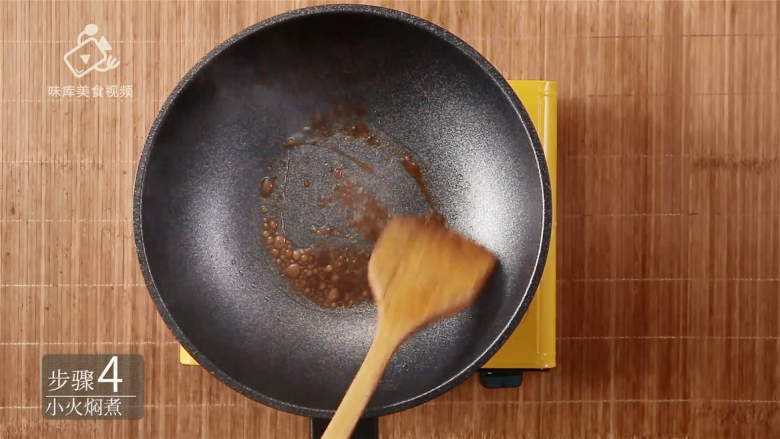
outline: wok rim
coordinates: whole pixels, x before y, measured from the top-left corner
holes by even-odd
[[[317,409],[293,404],[267,396],[242,384],[218,368],[196,348],[182,331],[169,311],[155,283],[146,253],[143,235],[142,212],[142,202],[148,164],[160,130],[166,121],[170,108],[174,105],[182,91],[202,69],[221,53],[243,39],[263,29],[304,16],[333,13],[353,13],[379,16],[403,22],[428,32],[454,47],[478,65],[499,88],[512,106],[529,139],[535,155],[542,195],[542,230],[532,276],[524,292],[520,304],[497,338],[469,365],[437,387],[410,399],[368,410],[363,413],[364,418],[383,416],[402,411],[428,402],[456,387],[480,369],[505,343],[513,333],[526,313],[537,290],[546,265],[549,250],[552,226],[552,190],[546,158],[537,132],[530,117],[521,101],[508,82],[490,62],[474,48],[449,31],[427,20],[405,12],[378,6],[355,4],[333,4],[296,9],[270,17],[242,30],[225,40],[200,59],[181,79],[161,107],[150,128],[137,166],[133,197],[133,229],[137,255],[145,283],[159,314],[180,345],[208,372],[237,392],[259,403],[290,413],[315,418],[331,418],[335,411]]]

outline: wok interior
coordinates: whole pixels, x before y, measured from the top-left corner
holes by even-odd
[[[392,361],[365,415],[386,414],[412,401],[423,402],[448,380],[465,378],[464,372],[502,335],[515,314],[531,299],[525,294],[537,263],[543,228],[543,195],[537,158],[515,108],[499,86],[470,57],[429,30],[396,19],[392,14],[340,12],[295,16],[250,33],[208,61],[187,84],[170,107],[157,132],[148,158],[141,199],[143,249],[161,306],[160,311],[174,330],[223,373],[218,376],[255,399],[308,416],[332,415],[360,365],[373,338],[376,312],[373,304],[325,311],[293,294],[262,245],[261,179],[278,170],[282,160],[291,160],[284,166],[325,167],[340,157],[324,149],[292,152],[283,146],[289,136],[310,125],[315,114],[344,104],[364,108],[366,125],[388,142],[412,152],[420,163],[436,207],[450,225],[484,244],[499,257],[499,269],[476,304],[463,314],[430,326],[405,343]],[[429,207],[402,167],[393,168],[384,156],[357,145],[341,145],[384,171],[382,175],[360,177],[394,213],[425,213]],[[307,192],[293,180],[303,178],[293,171],[283,208],[286,224],[299,240],[318,239],[305,234],[318,212],[313,201],[328,187],[322,184]],[[338,221],[337,214],[316,221]]]

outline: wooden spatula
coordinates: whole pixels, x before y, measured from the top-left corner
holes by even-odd
[[[374,341],[362,365],[324,434],[322,439],[345,439],[349,437],[362,414],[395,351],[413,333],[438,320],[460,313],[473,303],[480,293],[496,264],[496,257],[485,248],[453,230],[421,218],[405,217],[394,217],[384,229],[373,250],[368,267],[368,278],[378,310],[378,326]]]

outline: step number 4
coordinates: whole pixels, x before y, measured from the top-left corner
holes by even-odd
[[[118,384],[124,380],[118,378],[118,366],[117,368],[118,356],[113,356],[99,377],[97,382],[104,383],[113,383],[113,392],[118,392]],[[113,371],[113,379],[105,378],[110,369],[114,370]]]

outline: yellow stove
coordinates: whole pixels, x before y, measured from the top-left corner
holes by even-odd
[[[483,386],[491,388],[516,387],[522,383],[522,375],[524,371],[543,371],[556,367],[556,273],[557,181],[557,83],[551,81],[535,80],[510,80],[509,83],[525,107],[532,120],[540,138],[548,164],[552,190],[553,206],[553,222],[548,259],[536,294],[522,321],[501,349],[485,364],[480,372],[480,381]],[[186,365],[198,365],[198,363],[180,346],[180,363]]]

